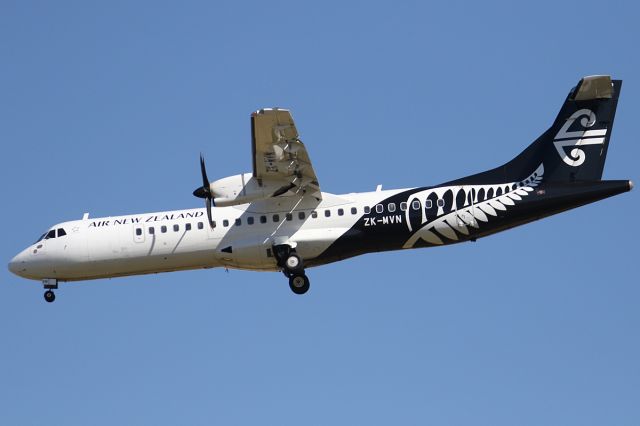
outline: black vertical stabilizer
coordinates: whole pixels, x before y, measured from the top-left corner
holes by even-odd
[[[589,76],[582,79],[570,92],[552,126],[515,158],[504,165],[488,171],[453,181],[446,184],[485,184],[503,182],[514,182],[524,179],[543,162],[544,168],[544,177],[547,182],[593,181],[601,179],[614,120],[618,99],[622,84],[622,80],[613,80],[608,76]]]

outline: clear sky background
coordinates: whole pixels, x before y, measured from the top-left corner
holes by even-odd
[[[570,88],[585,74],[610,74],[624,81],[604,178],[639,180],[637,127],[640,108],[639,11],[633,2],[264,2],[0,1],[0,162],[2,242],[0,258],[7,262],[51,225],[90,213],[92,217],[202,206],[191,193],[200,183],[198,154],[205,153],[211,179],[251,170],[249,113],[261,107],[290,107],[324,191],[339,193],[434,184],[492,167],[511,159],[550,125]],[[292,294],[282,274],[213,270],[62,284],[55,304],[44,303],[41,285],[0,271],[0,425],[251,424],[640,425],[640,304],[638,242],[638,190],[608,200],[471,243],[433,249],[374,254],[309,270],[312,288],[303,298]]]

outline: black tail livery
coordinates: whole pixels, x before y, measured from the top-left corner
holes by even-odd
[[[601,180],[622,82],[621,80],[613,80],[608,76],[589,76],[581,79],[576,87],[571,90],[552,126],[537,139],[518,156],[504,165],[486,172],[460,179],[450,183],[462,184],[467,183],[492,183],[522,180],[541,163],[544,165],[545,182],[575,182]]]
[[[630,180],[601,180],[622,82],[606,76],[583,77],[569,93],[553,125],[515,158],[502,166],[480,173],[433,186],[408,189],[383,199],[347,232],[323,253],[324,260],[334,261],[368,252],[442,245],[466,241],[470,241],[631,190],[634,186]],[[402,214],[394,218],[385,211],[386,205],[401,205]]]

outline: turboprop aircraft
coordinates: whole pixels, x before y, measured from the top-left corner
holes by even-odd
[[[589,76],[582,79],[570,92],[552,126],[514,159],[494,169],[433,186],[338,195],[322,192],[305,145],[301,142],[290,112],[284,109],[261,109],[251,115],[253,171],[209,182],[202,154],[200,160],[202,184],[193,194],[205,200],[205,208],[201,208],[98,218],[89,217],[56,224],[9,262],[10,271],[22,277],[42,281],[47,303],[55,300],[54,289],[64,282],[204,268],[220,267],[264,271],[283,271],[294,294],[304,294],[309,288],[308,268],[371,252],[439,246],[476,239],[631,190],[634,184],[628,180],[601,180],[622,81],[605,76]]]

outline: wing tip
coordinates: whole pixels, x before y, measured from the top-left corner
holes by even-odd
[[[253,116],[264,114],[270,112],[286,112],[290,113],[290,110],[286,108],[276,107],[271,107],[267,108],[261,108],[252,113],[252,117]]]

